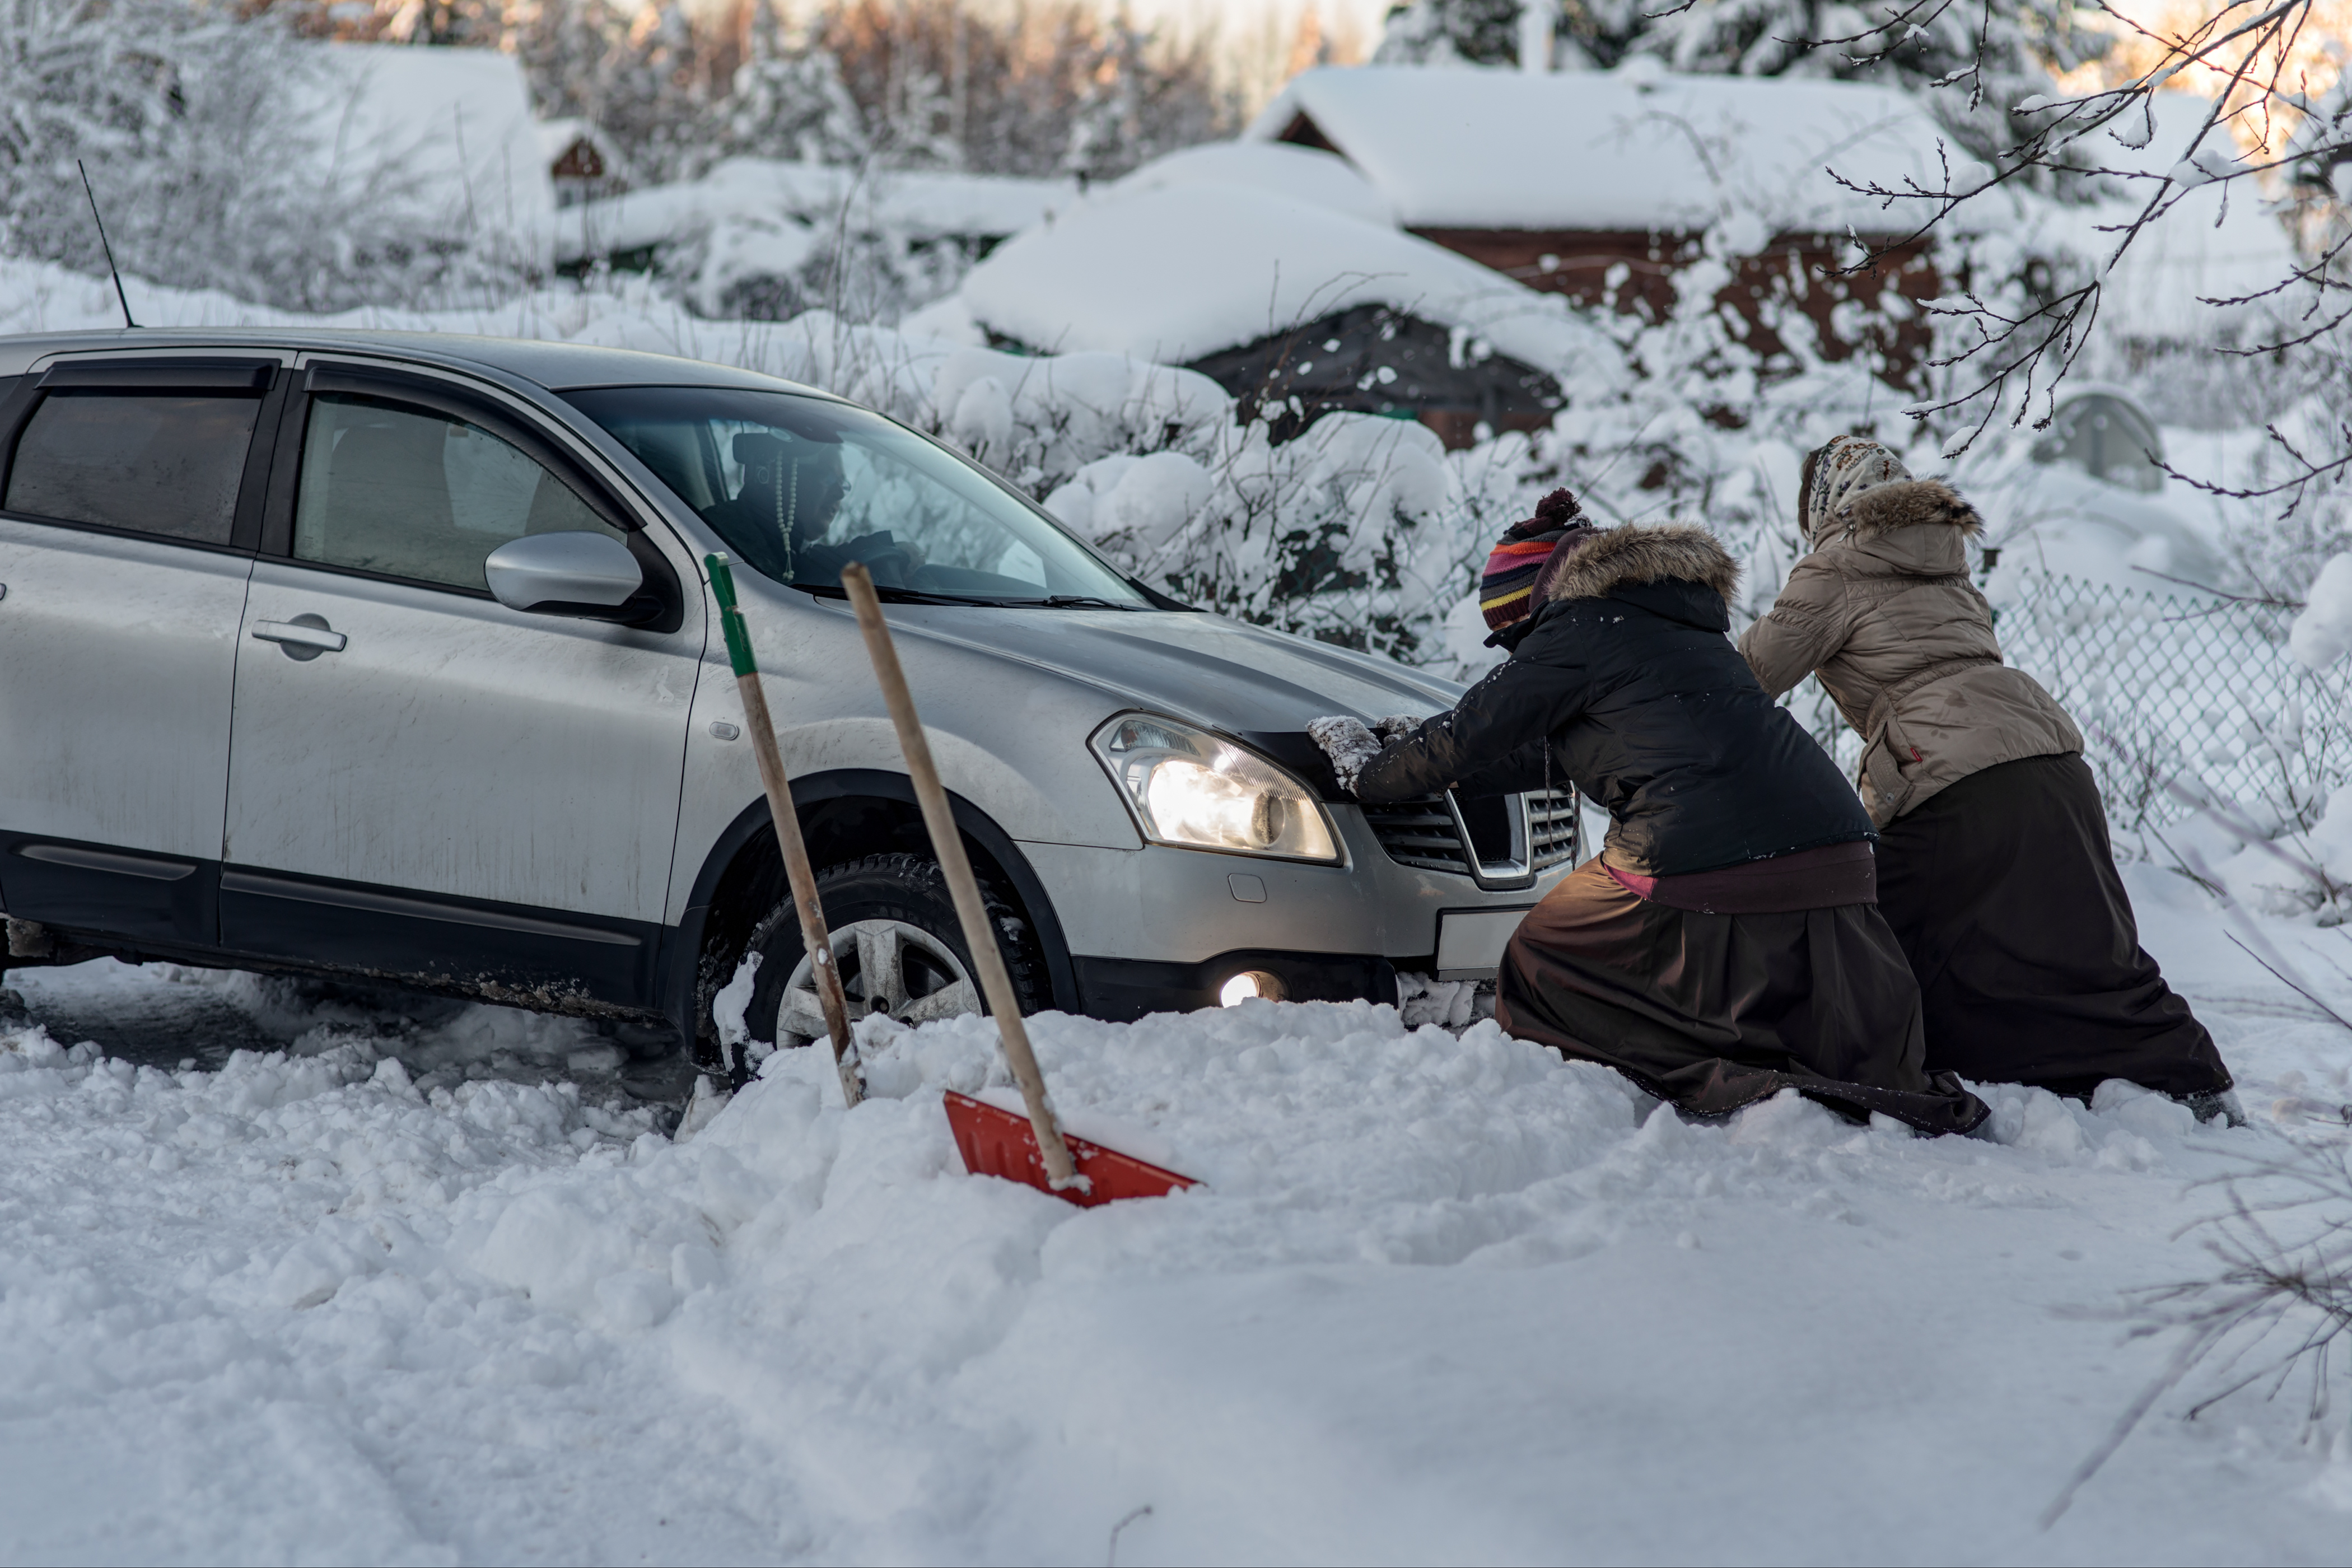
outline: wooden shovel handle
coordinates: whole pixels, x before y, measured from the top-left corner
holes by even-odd
[[[1056,1190],[1088,1185],[1076,1167],[1048,1100],[1013,989],[894,646],[867,569],[854,562],[842,569],[841,581],[856,616],[898,736],[937,858],[947,879],[971,959],[1000,1035],[1005,1059],[1021,1091],[1042,1152],[1050,1185]]]
[[[746,627],[737,604],[729,557],[713,552],[705,563],[719,609],[721,624],[745,711],[746,724],[782,852],[811,966],[813,982],[827,1026],[845,1103],[852,1108],[862,1102],[864,1086],[853,1047],[845,996],[810,863]]]

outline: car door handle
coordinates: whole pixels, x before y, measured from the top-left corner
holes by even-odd
[[[254,624],[251,634],[256,639],[280,644],[289,654],[299,658],[314,657],[320,652],[341,652],[348,646],[346,635],[332,630],[322,618],[315,616],[305,616],[288,622],[259,621]]]

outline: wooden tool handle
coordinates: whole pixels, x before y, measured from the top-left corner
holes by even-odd
[[[1025,1028],[1016,997],[950,805],[940,779],[867,569],[855,562],[841,570],[842,584],[854,608],[891,717],[936,855],[945,875],[973,963],[999,1031],[1005,1059],[1021,1091],[1044,1157],[1049,1184],[1055,1190],[1087,1186],[1060,1132]]]
[[[827,1026],[845,1103],[852,1108],[862,1102],[864,1088],[852,1041],[845,996],[810,863],[746,627],[737,604],[729,558],[714,552],[705,562],[719,608],[721,626],[745,710],[746,724],[783,858],[812,971],[813,983]]]

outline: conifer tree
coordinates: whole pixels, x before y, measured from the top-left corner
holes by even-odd
[[[1390,11],[1384,35],[1373,59],[1376,64],[1508,66],[1518,63],[1518,24],[1523,0],[1412,0]]]
[[[788,39],[775,12],[763,7],[755,23],[749,57],[737,71],[729,99],[719,108],[719,141],[728,153],[855,166],[866,162],[875,150],[862,116],[848,91],[834,55],[804,38]]]

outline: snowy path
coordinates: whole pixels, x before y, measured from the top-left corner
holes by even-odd
[[[1758,1107],[1726,1128],[1688,1128],[1615,1079],[1475,1027],[1459,1041],[1370,1007],[1272,1006],[1122,1027],[1047,1017],[1035,1033],[1060,1100],[1145,1126],[1210,1193],[1081,1214],[1036,1193],[961,1176],[936,1104],[940,1085],[976,1086],[991,1058],[978,1020],[898,1037],[874,1071],[884,1097],[845,1117],[812,1060],[785,1058],[694,1141],[673,1145],[618,1089],[619,1054],[572,1025],[476,1008],[404,1026],[246,981],[108,967],[16,976],[40,1018],[80,1020],[113,1058],[0,1023],[0,1561],[2337,1561],[2352,1559],[2352,1445],[2305,1444],[2295,1401],[2239,1394],[2194,1423],[2168,1401],[2046,1534],[2034,1519],[2168,1353],[2112,1318],[2121,1290],[2196,1276],[2204,1258],[2179,1227],[2215,1201],[2187,1184],[2296,1140],[2345,1135],[2278,1103],[2351,1101],[2352,1041],[2240,955],[2188,883],[2135,873],[2147,937],[2241,1069],[2254,1127],[2216,1133],[2159,1100],[2106,1097],[2098,1114],[1997,1089],[2000,1143],[1853,1129],[1797,1100]],[[275,1041],[295,1049],[178,1071],[179,1059]]]

